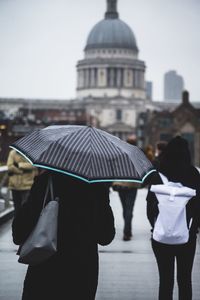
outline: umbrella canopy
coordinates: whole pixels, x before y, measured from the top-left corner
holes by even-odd
[[[53,125],[45,128],[36,130],[13,143],[10,147],[15,149],[30,161],[34,166],[53,170],[77,177],[88,182],[115,181],[130,181],[142,183],[148,174],[155,171],[152,164],[141,150],[136,146],[131,145],[115,136],[104,131],[90,126],[68,125]]]

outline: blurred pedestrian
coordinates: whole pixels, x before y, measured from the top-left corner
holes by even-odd
[[[82,299],[87,300],[94,300],[97,288],[99,267],[98,250],[98,244],[103,245],[108,245],[113,239],[115,235],[114,219],[112,210],[109,204],[109,185],[102,183],[94,183],[90,184],[70,176],[56,172],[45,171],[39,174],[35,179],[28,200],[21,209],[18,215],[14,218],[12,226],[13,240],[15,244],[19,245],[23,243],[33,228],[41,211],[45,192],[49,176],[52,176],[54,195],[59,198],[58,233],[58,249],[56,254],[41,264],[34,266],[29,266],[26,273],[23,290],[22,300],[47,300],[63,299],[78,300]]]
[[[117,191],[119,195],[120,201],[122,206],[122,210],[124,222],[123,233],[123,241],[127,241],[131,240],[133,234],[132,231],[132,226],[133,212],[136,198],[137,194],[137,184],[133,182],[117,181],[113,182],[112,186],[113,190]],[[136,138],[133,134],[131,136],[127,138],[127,142],[130,144],[135,145],[137,144]]]
[[[155,155],[154,160],[153,158],[152,163],[157,170],[159,167],[160,161],[163,151],[165,148],[167,144],[167,142],[165,141],[158,141],[156,144]]]
[[[175,261],[176,263],[179,300],[192,300],[192,271],[196,247],[196,240],[200,215],[200,175],[198,171],[191,163],[191,159],[188,144],[184,138],[177,136],[170,141],[165,148],[162,155],[159,166],[158,171],[168,178],[169,181],[182,183],[182,185],[196,190],[196,196],[190,199],[186,206],[186,214],[189,231],[189,240],[186,244],[173,245],[161,243],[156,241],[152,238],[152,248],[157,261],[159,273],[159,300],[173,300],[173,294],[174,283]],[[147,195],[147,216],[153,229],[155,221],[159,213],[158,200],[153,192],[149,191]],[[158,172],[152,179],[151,184],[161,184],[162,182]]]
[[[27,199],[35,176],[37,173],[37,169],[30,164],[25,158],[14,150],[12,149],[9,153],[7,161],[8,173],[9,178],[8,181],[8,186],[11,191],[12,195],[12,198],[14,206],[14,212],[16,215],[23,204]]]
[[[152,162],[154,159],[155,155],[154,151],[154,147],[150,144],[149,144],[144,148],[144,152],[148,159]]]

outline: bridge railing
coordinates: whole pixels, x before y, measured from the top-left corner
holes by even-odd
[[[14,210],[12,199],[11,192],[8,188],[8,170],[7,166],[0,166],[0,217],[3,216],[7,213]]]

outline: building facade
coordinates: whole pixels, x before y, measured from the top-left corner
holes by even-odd
[[[83,59],[79,60],[76,65],[77,77],[77,98],[62,100],[56,99],[52,100],[28,99],[0,99],[0,131],[1,143],[0,161],[4,160],[7,155],[9,143],[36,128],[41,128],[53,124],[68,124],[91,125],[98,127],[125,140],[129,135],[136,134],[138,139],[138,145],[142,148],[149,143],[153,144],[158,138],[167,139],[180,129],[185,133],[189,133],[187,118],[182,119],[182,123],[172,120],[174,112],[179,102],[173,100],[156,102],[152,98],[152,86],[151,82],[147,83],[145,77],[146,63],[139,58],[139,49],[135,35],[130,27],[123,21],[119,18],[119,14],[117,10],[117,0],[107,0],[107,8],[103,19],[98,22],[91,30],[86,38],[86,43],[84,47]],[[198,126],[191,125],[197,130],[197,134],[193,134],[195,154],[197,153],[199,141],[198,134]],[[167,130],[160,130],[166,126]],[[159,116],[160,122],[156,116]]]
[[[200,165],[200,109],[195,107],[190,103],[189,98],[189,94],[186,90],[182,94],[182,102],[177,107],[170,110],[168,109],[164,109],[160,111],[147,111],[141,114],[138,119],[137,134],[140,144],[142,147],[149,144],[155,146],[157,141],[168,141],[176,135],[180,135],[188,141],[190,149],[192,160],[195,165],[199,167]]]
[[[50,120],[54,114],[50,111],[57,110],[57,117],[60,110],[60,117],[63,121],[66,115],[66,122],[68,122],[68,114],[76,115],[76,111],[80,109],[84,110],[87,117],[86,122],[88,125],[88,120],[99,120],[95,123],[101,128],[119,136],[124,139],[129,135],[135,132],[136,121],[138,113],[145,110],[145,106],[153,106],[152,101],[146,97],[145,62],[139,59],[139,50],[134,33],[130,27],[123,21],[119,18],[119,14],[117,10],[117,0],[107,0],[107,8],[103,19],[98,22],[91,30],[88,35],[84,49],[84,58],[78,61],[76,66],[77,74],[77,99],[62,101],[56,100],[12,99],[5,103],[1,102],[1,104],[7,110],[11,109],[13,117],[22,107],[26,107],[32,117],[36,119],[33,115],[36,110],[40,109],[48,110]],[[54,117],[51,122],[56,122]]]
[[[88,35],[84,49],[84,59],[77,61],[77,101],[82,101],[81,104],[85,106],[88,113],[94,117],[99,119],[99,126],[103,129],[115,134],[124,139],[129,135],[135,132],[136,121],[138,112],[144,110],[146,105],[149,100],[146,96],[145,65],[144,61],[139,59],[139,51],[135,36],[131,28],[123,21],[119,17],[116,0],[107,0],[107,9],[103,19],[98,22],[91,30]]]
[[[167,100],[180,101],[182,96],[182,93],[184,89],[184,81],[182,76],[178,75],[176,71],[172,70],[170,71],[165,73],[164,76],[164,98],[165,102]]]

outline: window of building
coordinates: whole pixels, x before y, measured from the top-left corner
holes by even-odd
[[[117,121],[121,121],[122,119],[122,110],[121,109],[117,109],[116,112],[116,119]]]
[[[163,128],[167,128],[172,126],[172,122],[171,118],[166,117],[162,117],[164,118],[159,119],[158,124],[159,122],[159,127]]]

